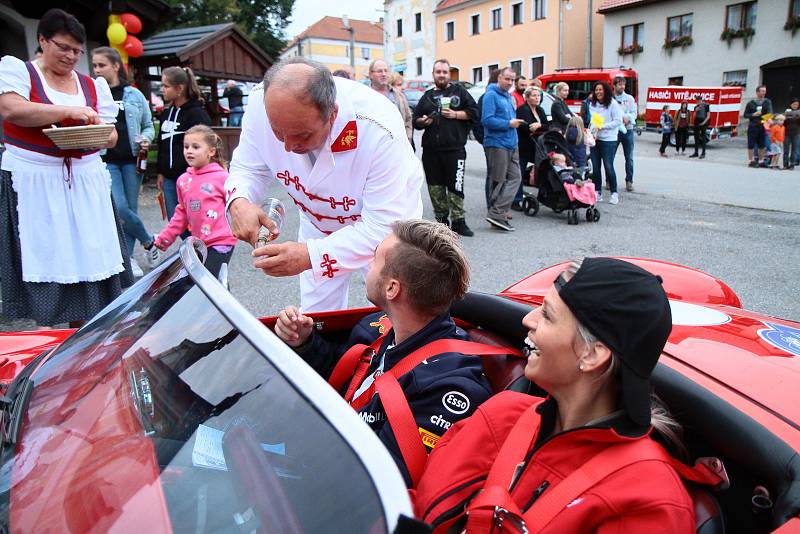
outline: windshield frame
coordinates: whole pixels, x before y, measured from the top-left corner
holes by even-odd
[[[179,253],[180,260],[195,284],[205,295],[218,311],[297,391],[319,414],[333,426],[361,461],[370,478],[382,505],[388,532],[393,532],[401,514],[410,518],[414,516],[407,489],[392,457],[375,434],[333,388],[268,328],[244,308],[203,265],[197,254],[205,255],[205,245],[198,238],[190,237],[181,245]]]

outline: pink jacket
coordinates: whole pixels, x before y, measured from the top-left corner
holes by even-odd
[[[235,245],[236,240],[231,231],[225,215],[225,183],[229,173],[219,164],[212,162],[200,169],[190,168],[177,179],[177,188],[178,204],[173,216],[167,225],[156,238],[156,245],[163,250],[167,249],[183,231],[188,228],[193,236],[199,238],[209,247],[216,245]]]

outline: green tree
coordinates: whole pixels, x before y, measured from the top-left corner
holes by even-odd
[[[188,27],[233,22],[270,56],[276,58],[286,43],[284,31],[295,0],[166,0],[172,6],[183,9],[172,25],[176,27]]]

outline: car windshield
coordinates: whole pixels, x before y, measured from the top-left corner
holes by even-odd
[[[591,93],[594,82],[593,80],[569,80],[567,83],[569,87],[569,93],[566,100],[573,100],[582,101],[586,99]],[[548,82],[546,86],[546,91],[551,94],[554,94],[555,90],[555,86],[563,80],[555,80],[557,81]]]
[[[17,447],[4,446],[0,502],[4,531],[128,531],[154,529],[159,532],[387,532],[395,521],[387,518],[376,484],[352,444],[306,396],[313,392],[300,390],[271,359],[297,357],[277,341],[274,349],[254,344],[254,328],[267,330],[253,318],[243,326],[231,310],[238,304],[213,278],[213,288],[230,300],[218,301],[176,257],[141,280],[57,349],[29,378],[35,384]],[[345,424],[354,421],[363,441],[374,438],[351,409],[344,413]],[[387,453],[382,471],[395,469]],[[314,375],[311,385],[327,387]]]

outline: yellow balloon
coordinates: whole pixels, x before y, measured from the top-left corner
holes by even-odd
[[[114,23],[121,23],[121,20],[119,15],[115,14],[110,14],[108,23],[110,25]]]
[[[121,23],[114,23],[108,26],[107,32],[107,36],[109,41],[112,45],[119,45],[123,43],[127,37],[127,33],[124,27]]]

